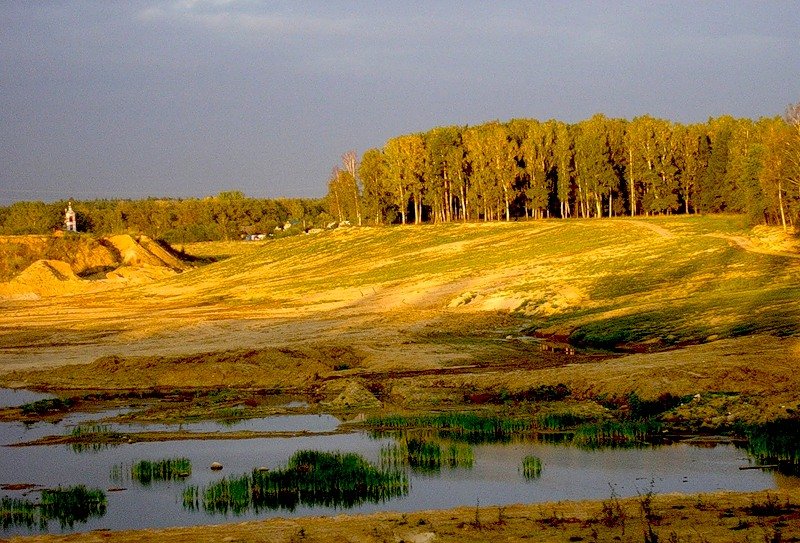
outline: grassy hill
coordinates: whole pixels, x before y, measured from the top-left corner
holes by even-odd
[[[382,401],[399,405],[448,405],[461,400],[465,391],[520,391],[564,382],[584,398],[635,391],[651,396],[720,391],[769,397],[769,405],[750,402],[745,416],[780,416],[780,410],[797,403],[795,369],[800,358],[800,263],[795,240],[776,229],[750,229],[738,217],[677,217],[645,220],[583,220],[343,229],[271,241],[189,245],[183,249],[194,256],[222,258],[217,262],[153,282],[32,300],[0,300],[0,374],[12,382],[66,387],[245,386],[312,389],[331,398],[352,386],[383,390]],[[95,362],[91,365],[23,376],[10,371]],[[567,343],[578,349],[572,357],[562,351]],[[541,351],[542,341],[557,351]]]
[[[573,344],[592,347],[629,349],[632,342],[655,347],[704,341],[710,337],[732,337],[755,333],[794,335],[800,322],[800,262],[794,254],[754,252],[735,243],[749,233],[736,218],[724,217],[651,220],[554,221],[530,223],[453,225],[376,229],[350,229],[287,239],[252,247],[223,262],[175,278],[155,292],[168,292],[173,301],[217,305],[223,310],[273,308],[287,315],[389,314],[405,325],[428,319],[451,321],[465,315],[498,311],[514,317],[516,331],[568,337]],[[744,238],[755,250],[756,239]]]

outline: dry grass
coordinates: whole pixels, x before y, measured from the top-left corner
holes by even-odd
[[[388,541],[458,543],[494,541],[522,542],[583,541],[591,542],[642,541],[648,530],[661,541],[722,543],[764,541],[796,541],[800,536],[800,492],[795,488],[769,493],[713,494],[694,496],[674,495],[654,496],[643,512],[644,497],[619,500],[611,507],[609,502],[565,502],[502,507],[488,506],[463,508],[441,511],[424,511],[405,514],[397,513],[252,521],[226,525],[122,532],[91,532],[86,534],[35,536],[9,540],[32,543],[79,541],[86,543],[112,541],[117,543],[138,542],[258,542],[287,543],[302,542],[329,543],[342,541],[372,543]]]

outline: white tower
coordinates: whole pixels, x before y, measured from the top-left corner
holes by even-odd
[[[71,206],[71,202],[69,202],[68,207],[65,211],[65,227],[66,231],[77,232],[76,221],[76,215]]]

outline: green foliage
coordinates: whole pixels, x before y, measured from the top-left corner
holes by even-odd
[[[12,527],[23,527],[32,528],[36,525],[38,518],[38,509],[35,503],[25,499],[11,498],[5,495],[0,501],[0,519],[2,523],[2,528],[5,530]]]
[[[104,491],[97,489],[90,489],[82,485],[68,487],[42,490],[39,504],[30,500],[4,497],[0,500],[0,519],[4,530],[13,527],[39,528],[45,530],[50,520],[57,520],[62,529],[74,527],[75,523],[84,523],[93,517],[102,517],[106,511],[107,501]]]
[[[337,453],[314,451],[298,451],[290,459],[285,468],[272,471],[255,470],[251,473],[238,477],[224,478],[201,489],[195,486],[186,487],[183,494],[184,507],[188,509],[203,509],[208,513],[241,514],[249,510],[253,511],[283,509],[290,511],[301,505],[310,506],[320,505],[338,507],[351,507],[367,502],[378,503],[394,497],[407,494],[409,487],[408,479],[404,472],[394,469],[383,469],[377,468],[355,453]]]
[[[105,493],[98,489],[90,489],[82,485],[64,488],[42,490],[41,501],[41,515],[45,518],[58,520],[62,528],[67,527],[73,527],[75,522],[85,522],[92,517],[102,517],[105,513],[107,503]]]
[[[782,471],[795,475],[800,474],[800,419],[794,418],[782,418],[760,425],[749,426],[739,430],[748,438],[747,449],[749,454],[762,464],[778,464]]]
[[[792,194],[779,180],[797,177],[791,167],[800,155],[800,139],[785,119],[752,121],[725,116],[700,124],[685,126],[645,115],[629,121],[597,115],[575,124],[519,118],[505,123],[494,121],[470,127],[436,127],[422,134],[411,134],[389,138],[384,148],[365,151],[361,192],[352,203],[342,196],[351,193],[352,182],[343,182],[334,176],[327,199],[333,214],[353,220],[353,210],[367,209],[367,219],[380,225],[395,216],[405,225],[410,212],[418,224],[423,217],[433,222],[559,217],[596,217],[628,214],[632,216],[700,212],[741,212],[756,220],[776,224],[800,218],[800,195]]]
[[[62,399],[60,398],[53,398],[51,399],[44,399],[22,405],[20,408],[23,414],[28,415],[42,415],[65,412],[73,406],[74,402],[71,398]]]
[[[393,415],[371,417],[367,419],[367,425],[379,431],[425,428],[435,429],[440,436],[470,443],[478,443],[488,441],[503,441],[515,434],[520,434],[531,431],[534,427],[534,421],[522,418],[503,417],[470,413],[441,413],[437,414],[413,416]]]
[[[471,468],[474,460],[472,448],[468,445],[442,440],[433,440],[425,438],[405,437],[398,444],[382,447],[381,452],[382,465],[394,468],[405,466],[421,471],[438,472],[442,467],[457,468],[455,467]]]
[[[154,482],[178,480],[190,476],[192,471],[191,462],[188,458],[163,459],[155,461],[145,460],[138,461],[131,465],[128,471],[131,480],[138,482],[144,486],[148,486]],[[124,474],[126,471],[124,465],[117,465],[112,468],[111,475],[111,479],[120,483],[125,480]]]
[[[609,447],[631,447],[642,446],[652,442],[661,431],[661,424],[656,421],[648,420],[641,421],[607,421],[599,423],[582,425],[576,428],[571,443],[582,448],[591,449]]]
[[[524,457],[522,464],[522,469],[523,475],[526,480],[533,480],[541,477],[542,467],[542,463],[541,459],[535,456],[529,455]]]
[[[222,192],[215,197],[202,199],[184,199],[104,200],[72,202],[77,215],[79,231],[100,235],[124,233],[142,234],[174,244],[201,241],[236,239],[249,234],[276,234],[276,227],[282,227],[277,233],[284,235],[282,228],[288,221],[298,226],[293,231],[298,233],[313,226],[323,226],[321,218],[323,211],[321,200],[307,199],[278,199],[274,200],[247,198],[239,191]],[[41,202],[19,202],[7,207],[0,207],[0,234],[48,234],[63,227],[63,210],[68,202],[49,204]],[[68,244],[71,239],[68,235],[61,243]]]

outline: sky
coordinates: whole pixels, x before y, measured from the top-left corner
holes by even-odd
[[[381,147],[391,137],[446,125],[471,125],[515,118],[557,119],[574,123],[598,113],[630,119],[646,114],[682,123],[702,122],[719,115],[754,118],[782,115],[789,104],[800,101],[800,4],[795,1],[721,1],[637,2],[527,1],[301,1],[207,0],[47,1],[0,0],[0,206],[23,200],[51,201],[159,197],[203,197],[234,189],[256,198],[323,197],[331,171],[346,151]]]

